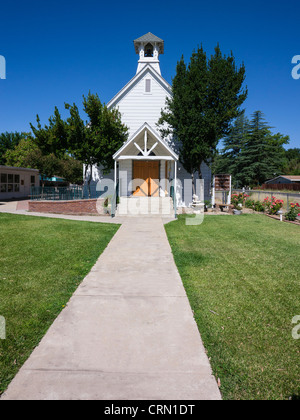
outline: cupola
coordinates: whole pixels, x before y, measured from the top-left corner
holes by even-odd
[[[145,65],[149,64],[161,75],[159,60],[159,55],[164,53],[164,41],[156,36],[150,32],[139,38],[134,41],[134,45],[136,54],[139,54],[139,58],[138,62],[137,73],[139,73],[145,66]]]

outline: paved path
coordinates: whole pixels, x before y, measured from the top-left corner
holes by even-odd
[[[2,399],[136,399],[146,400],[167,399],[173,400],[204,399],[221,399],[220,394],[207,357],[180,277],[174,262],[161,217],[153,218],[127,218],[100,257],[96,264],[77,290],[38,346],[13,380]]]

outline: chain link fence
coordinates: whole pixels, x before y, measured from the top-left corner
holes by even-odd
[[[284,210],[289,211],[291,203],[300,203],[300,193],[295,191],[287,192],[277,191],[255,190],[247,190],[233,189],[232,194],[241,192],[245,193],[250,196],[249,198],[253,200],[263,202],[267,197],[272,198],[270,197],[274,196],[278,199],[283,200],[284,204],[283,206]],[[218,191],[220,192],[216,192],[216,203],[223,204],[227,202],[228,192]]]
[[[31,192],[30,199],[33,201],[49,200],[56,201],[82,200],[83,199],[98,199],[104,191],[98,191],[94,185],[89,187],[86,185],[83,186],[56,187],[31,187]]]

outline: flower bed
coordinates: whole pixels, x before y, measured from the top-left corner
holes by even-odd
[[[231,195],[231,203],[234,207],[235,209],[240,210],[244,206],[246,199],[250,196],[244,193],[235,193]]]
[[[253,210],[255,212],[264,213],[268,216],[274,218],[272,219],[281,220],[280,211],[283,215],[282,210],[284,203],[284,201],[276,198],[275,196],[267,197],[263,202],[252,200],[247,194],[243,193],[235,193],[231,195],[231,203],[236,210],[242,210],[243,207]],[[283,221],[288,222],[295,224],[300,225],[300,203],[290,203],[290,210],[286,213],[284,215]]]
[[[264,200],[263,205],[265,207],[266,211],[269,215],[274,215],[278,213],[282,208],[284,203],[283,200],[280,200],[273,196],[270,198],[268,197]]]
[[[300,220],[300,207],[299,203],[291,203],[290,205],[290,209],[285,215],[286,220],[291,221],[295,221],[299,222]]]

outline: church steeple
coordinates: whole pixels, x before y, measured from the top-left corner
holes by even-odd
[[[139,54],[139,59],[138,63],[137,72],[138,73],[143,69],[145,65],[149,64],[161,75],[159,60],[159,55],[164,53],[164,41],[151,33],[152,32],[148,32],[148,33],[139,38],[134,41],[134,45],[136,54]]]

